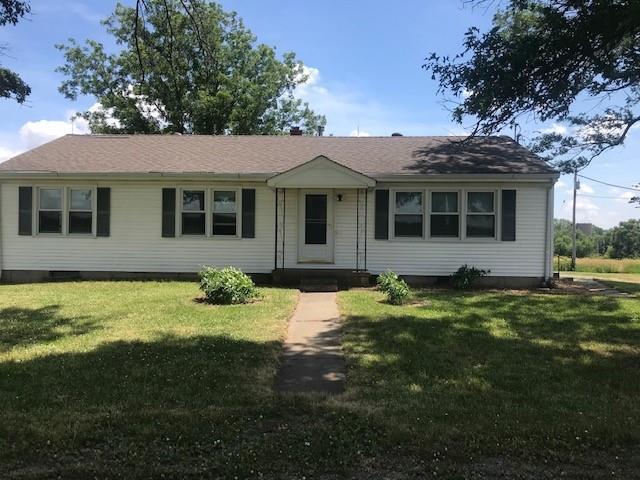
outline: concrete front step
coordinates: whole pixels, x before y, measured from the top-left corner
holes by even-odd
[[[300,283],[300,290],[304,292],[338,292],[338,283],[337,279],[333,278],[311,277],[302,277]]]
[[[345,289],[356,287],[368,286],[370,281],[370,274],[366,271],[357,271],[342,269],[298,269],[291,268],[287,269],[277,269],[272,272],[272,277],[274,282],[279,285],[302,288],[307,285],[311,288],[321,288],[318,286],[330,285],[322,290],[308,290],[311,291],[335,291],[332,285],[336,285],[338,289]]]

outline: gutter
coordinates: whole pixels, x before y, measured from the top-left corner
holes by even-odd
[[[111,178],[131,180],[168,179],[186,179],[203,180],[203,177],[219,180],[232,180],[261,181],[265,182],[272,177],[282,174],[284,172],[252,172],[244,173],[222,172],[157,172],[153,171],[145,172],[69,172],[47,171],[4,171],[0,170],[0,179],[51,178],[62,179]],[[411,173],[405,174],[371,174],[356,172],[374,179],[378,182],[441,182],[459,181],[484,182],[489,180],[502,181],[514,180],[528,182],[558,181],[560,173],[528,174],[416,174]]]
[[[2,279],[2,277],[3,257],[3,252],[2,231],[2,211],[3,207],[2,200],[2,188],[3,186],[0,182],[0,283]]]

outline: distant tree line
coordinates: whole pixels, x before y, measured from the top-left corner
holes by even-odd
[[[627,258],[640,258],[640,220],[632,219],[619,223],[619,225],[607,230],[593,225],[592,235],[587,235],[578,229],[576,236],[576,257],[584,257],[601,256],[618,259]],[[554,251],[555,255],[566,256],[571,256],[572,250],[572,225],[569,220],[561,219],[555,219],[555,230]]]

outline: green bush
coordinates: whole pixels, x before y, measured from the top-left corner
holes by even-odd
[[[377,279],[378,287],[380,290],[386,293],[389,303],[396,305],[401,305],[410,294],[410,290],[406,282],[400,278],[397,274],[391,271],[388,271],[379,275]]]
[[[231,267],[226,267],[221,269],[217,269],[213,267],[203,267],[200,273],[200,289],[204,292],[206,302],[213,304],[234,304],[245,303],[258,297],[258,291],[252,279],[238,269]]]
[[[472,266],[470,267],[465,264],[460,267],[455,273],[450,276],[451,284],[458,289],[468,289],[472,287],[476,281],[478,279],[487,275],[491,271],[476,268]]]
[[[387,270],[387,271],[377,276],[377,281],[378,287],[382,292],[387,292],[390,287],[391,283],[398,281],[399,279],[398,275],[394,271]]]

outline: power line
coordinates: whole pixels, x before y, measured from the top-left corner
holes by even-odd
[[[594,198],[600,198],[613,199],[628,200],[627,198],[618,196],[613,196],[595,195],[578,193],[576,194],[579,196]]]
[[[579,174],[577,176],[591,181],[609,186],[628,190],[636,192],[640,192],[640,189],[613,184],[598,180]]]

